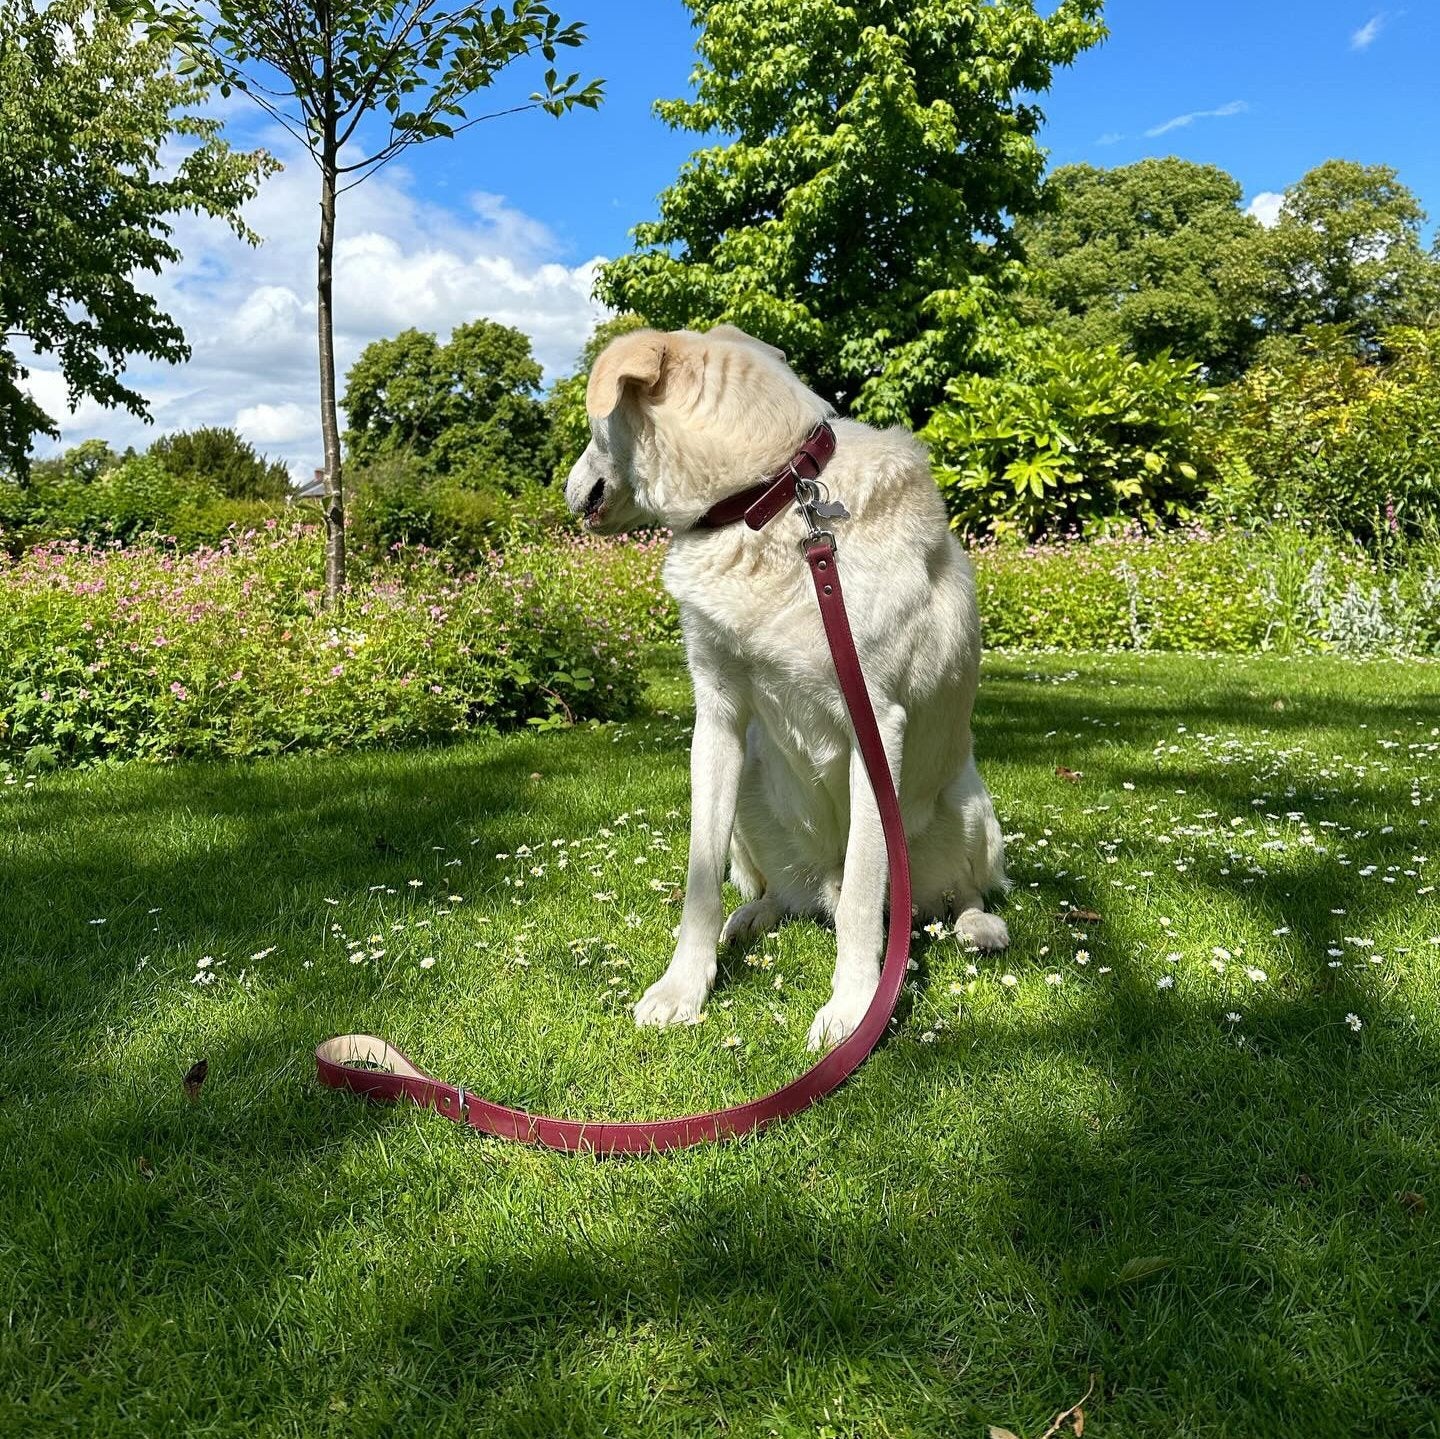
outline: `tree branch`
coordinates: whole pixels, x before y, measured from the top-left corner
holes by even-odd
[[[429,137],[411,133],[372,156],[348,166],[337,167],[337,173],[344,174],[366,171],[357,178],[337,190],[337,194],[342,194],[358,185],[412,145],[423,141]],[[453,133],[458,134],[474,125],[484,121],[538,108],[541,102],[530,102],[472,118],[454,128]]]

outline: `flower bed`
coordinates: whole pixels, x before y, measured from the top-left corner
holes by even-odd
[[[388,746],[452,738],[476,726],[613,717],[628,712],[640,692],[643,649],[674,626],[657,584],[658,546],[574,537],[495,552],[473,571],[462,571],[435,554],[415,554],[359,577],[338,615],[320,605],[320,535],[312,526],[254,532],[185,555],[154,547],[94,549],[67,542],[36,546],[17,561],[0,561],[0,753],[38,766],[118,757],[251,756],[301,748]]]

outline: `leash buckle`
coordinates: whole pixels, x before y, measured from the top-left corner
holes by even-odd
[[[849,519],[849,513],[840,501],[830,499],[828,489],[821,480],[799,476],[797,471],[795,490],[795,503],[808,532],[799,544],[802,553],[817,541],[826,540],[832,550],[838,550],[833,530],[822,527],[821,520]]]

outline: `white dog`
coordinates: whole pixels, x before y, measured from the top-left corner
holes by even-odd
[[[812,1050],[839,1042],[857,1027],[878,985],[887,883],[886,855],[879,815],[843,705],[806,563],[797,544],[805,530],[793,508],[756,533],[742,523],[716,529],[692,528],[711,506],[776,474],[832,408],[794,376],[781,352],[728,325],[704,333],[637,331],[613,341],[594,364],[586,393],[593,437],[565,484],[567,503],[597,533],[661,524],[675,532],[664,568],[665,587],[678,599],[697,712],[691,757],[692,821],[687,887],[674,959],[635,1007],[640,1026],[695,1022],[716,976],[717,946],[771,930],[784,915],[833,916],[838,946],[832,993],[809,1030]],[[898,790],[909,844],[916,909],[923,918],[954,916],[956,933],[985,949],[1008,944],[1006,923],[982,908],[986,893],[1006,886],[1001,833],[973,760],[970,721],[978,678],[980,640],[971,567],[952,533],[922,446],[908,432],[835,419],[836,450],[822,481],[851,514],[836,525],[838,560],[855,640]],[[733,881],[747,901],[723,926],[722,890],[727,852]]]

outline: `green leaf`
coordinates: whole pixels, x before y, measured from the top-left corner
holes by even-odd
[[[1116,1274],[1114,1279],[1115,1285],[1125,1285],[1139,1283],[1173,1267],[1175,1260],[1167,1256],[1145,1256],[1133,1258],[1126,1262]]]

